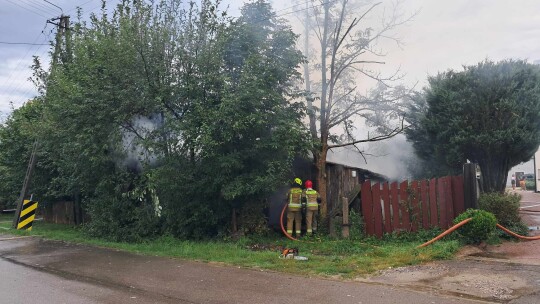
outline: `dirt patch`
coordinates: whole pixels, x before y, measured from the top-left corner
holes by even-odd
[[[461,297],[500,302],[505,302],[540,291],[538,284],[538,275],[540,267],[535,265],[514,264],[508,261],[474,257],[480,255],[486,255],[486,251],[476,248],[466,248],[462,254],[468,253],[469,255],[462,258],[450,261],[443,261],[418,266],[394,268],[383,271],[372,277],[367,279],[368,281],[419,290],[426,290],[443,294],[457,295]]]
[[[379,274],[371,279],[372,281],[384,283],[392,282],[394,284],[405,284],[421,282],[428,282],[446,275],[450,271],[449,267],[443,264],[426,264],[424,265],[405,267],[392,268],[379,272]]]
[[[445,291],[453,293],[465,294],[486,299],[503,300],[509,300],[517,298],[520,294],[519,291],[527,287],[527,280],[514,275],[486,274],[479,274],[467,272],[453,276],[444,277],[439,280],[438,285]]]

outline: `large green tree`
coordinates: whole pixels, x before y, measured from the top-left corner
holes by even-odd
[[[413,140],[419,155],[425,159],[435,159],[452,168],[460,167],[466,160],[478,163],[482,172],[483,189],[488,192],[504,190],[508,172],[514,166],[532,158],[540,143],[540,67],[520,60],[507,60],[496,62],[487,60],[473,66],[465,66],[463,71],[448,71],[429,78],[429,85],[423,90],[427,109],[418,123],[410,125],[414,132],[408,132],[409,139]]]
[[[458,175],[462,170],[462,165],[459,163],[450,165],[434,156],[435,147],[432,143],[425,127],[422,122],[428,111],[428,107],[425,94],[418,92],[414,92],[408,96],[406,103],[406,109],[404,117],[406,122],[410,127],[405,129],[405,133],[408,141],[412,143],[417,157],[411,157],[407,165],[408,170],[412,177],[418,179],[429,179],[435,177],[440,177],[450,175]]]
[[[53,188],[56,196],[79,197],[93,220],[86,226],[92,234],[126,240],[134,240],[168,231],[180,237],[204,237],[228,230],[232,210],[240,210],[249,203],[251,210],[262,209],[262,198],[287,181],[294,156],[309,148],[303,123],[304,107],[291,101],[296,95],[294,85],[299,79],[298,67],[304,57],[295,48],[296,36],[283,20],[278,20],[270,5],[263,0],[245,4],[240,18],[232,21],[219,11],[217,2],[207,0],[188,4],[178,0],[149,1],[121,1],[111,15],[105,9],[87,21],[74,23],[63,47],[59,49],[58,59],[49,74],[36,67],[36,76],[45,89],[41,100],[44,107],[41,121],[34,129],[40,140],[40,154],[48,155],[53,176],[38,183],[46,192]],[[4,138],[5,148],[11,139],[17,142],[5,155],[17,155],[24,151],[22,141],[28,141],[15,131],[20,130],[28,138],[27,121],[13,116],[8,122]],[[0,158],[0,168],[10,167],[11,172],[18,172],[8,157]],[[27,155],[15,159],[18,168],[25,168]],[[20,116],[27,108],[13,113]]]

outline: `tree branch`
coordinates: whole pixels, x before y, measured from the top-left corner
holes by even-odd
[[[329,149],[348,146],[354,145],[359,143],[370,142],[380,141],[391,138],[403,132],[406,128],[405,129],[403,122],[403,118],[401,121],[401,126],[395,128],[388,133],[383,135],[379,135],[372,138],[369,138],[361,140],[357,140],[347,143],[331,145],[328,146]]]

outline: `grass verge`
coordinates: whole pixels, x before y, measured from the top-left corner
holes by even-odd
[[[297,242],[289,241],[277,234],[269,237],[243,238],[237,241],[190,241],[180,240],[170,237],[164,237],[139,243],[127,243],[113,242],[90,237],[78,228],[69,226],[36,222],[32,231],[20,231],[9,229],[11,217],[0,216],[0,234],[27,235],[39,236],[48,239],[79,243],[118,249],[140,254],[171,257],[210,262],[217,262],[237,266],[270,270],[297,274],[349,279],[360,277],[373,272],[391,267],[413,265],[434,260],[451,258],[459,248],[459,242],[455,240],[442,240],[426,248],[418,249],[414,248],[435,233],[407,237],[389,236],[381,240],[371,238],[360,240],[334,240],[322,238],[310,238],[308,242]],[[298,261],[279,258],[280,249],[284,247],[294,247],[299,249],[300,255],[308,257],[309,261]]]

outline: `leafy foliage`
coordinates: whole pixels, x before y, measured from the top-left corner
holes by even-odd
[[[461,163],[454,166],[450,166],[446,162],[434,157],[435,153],[435,147],[430,140],[429,133],[422,123],[428,112],[428,106],[425,95],[418,92],[414,92],[408,96],[406,104],[405,119],[410,127],[404,131],[408,141],[412,143],[415,152],[418,157],[418,161],[409,164],[408,168],[414,178],[421,179],[439,177],[451,175],[457,175],[461,173],[462,169]]]
[[[469,209],[464,212],[454,219],[454,225],[468,218],[472,218],[472,220],[463,226],[458,229],[458,233],[463,237],[466,243],[471,243],[475,244],[486,240],[494,233],[496,228],[497,220],[493,214],[489,212],[483,210],[475,209]]]
[[[523,222],[519,214],[520,200],[520,196],[515,194],[485,193],[481,193],[478,203],[480,209],[487,211],[494,214],[498,222],[498,223],[515,232],[522,235],[528,235],[528,227]],[[500,236],[509,236],[505,233],[501,233]]]
[[[26,171],[32,148],[39,130],[43,111],[43,101],[40,97],[29,101],[21,107],[13,111],[5,123],[6,124],[0,125],[0,205],[4,204],[5,206],[14,207],[17,199],[19,195]],[[45,151],[41,151],[37,156],[37,162],[35,171],[33,181],[30,185],[29,193],[40,193],[47,199],[54,197],[54,189],[46,187],[47,181],[57,177],[57,173],[51,163],[50,155]]]
[[[422,96],[426,101],[425,106],[420,104],[423,113],[415,121],[407,135],[413,142],[420,156],[429,161],[435,160],[444,164],[450,168],[458,168],[467,160],[479,164],[482,172],[483,189],[487,192],[503,191],[509,169],[514,166],[531,158],[540,145],[540,67],[517,60],[507,60],[496,63],[487,60],[474,66],[465,66],[463,71],[459,72],[451,70],[429,78],[429,83]],[[408,116],[413,116],[418,114],[412,113]]]
[[[262,198],[284,184],[294,157],[310,148],[302,121],[305,111],[303,104],[291,102],[297,95],[294,85],[299,79],[297,68],[304,58],[295,48],[296,36],[283,20],[278,20],[267,1],[258,1],[244,5],[240,19],[231,20],[218,10],[219,3],[208,0],[187,5],[178,0],[149,1],[121,1],[112,14],[92,15],[89,22],[79,20],[61,50],[58,62],[49,73],[40,70],[37,63],[35,75],[46,88],[43,121],[36,130],[51,173],[36,185],[40,195],[50,193],[52,197],[80,197],[92,221],[85,227],[90,234],[119,241],[137,241],[167,233],[184,238],[202,238],[227,233],[232,207],[240,211],[247,201],[262,209]],[[8,145],[10,136],[18,143],[0,157],[0,170],[12,170],[14,184],[21,182],[29,152],[22,142],[32,135],[23,111],[34,110],[30,107],[18,111],[0,132],[1,145]]]

